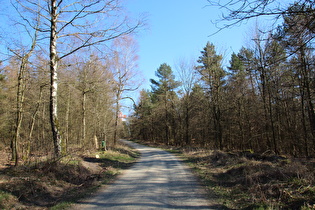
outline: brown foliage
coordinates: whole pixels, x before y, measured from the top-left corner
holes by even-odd
[[[216,196],[222,199],[223,203],[227,203],[229,208],[252,208],[262,206],[272,206],[281,208],[298,209],[304,206],[309,206],[314,205],[315,197],[315,159],[300,159],[288,158],[280,156],[270,155],[264,155],[247,152],[232,152],[228,153],[220,151],[213,151],[199,150],[192,152],[185,152],[189,162],[193,162],[198,170],[201,177],[208,185],[211,191],[215,192]]]

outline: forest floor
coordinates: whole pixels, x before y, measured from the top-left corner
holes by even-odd
[[[138,157],[139,153],[128,147],[121,145],[115,149],[98,152],[89,152],[89,154],[75,155],[69,155],[60,159],[58,163],[50,160],[28,163],[17,167],[13,167],[7,158],[1,158],[0,167],[0,209],[62,209],[67,208],[70,204],[79,200],[96,191],[101,185],[112,181],[122,170],[130,167]],[[1,157],[9,157],[9,152],[1,151]]]
[[[239,151],[227,152],[196,148],[179,148],[150,144],[154,147],[161,147],[180,156],[193,170],[206,187],[210,198],[216,199],[219,204],[226,207],[225,209],[291,209],[298,210],[315,209],[315,158],[292,158],[284,156],[275,155],[271,153],[260,154],[249,151]]]

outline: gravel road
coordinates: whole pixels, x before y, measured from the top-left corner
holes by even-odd
[[[123,142],[137,149],[141,152],[141,157],[136,164],[126,171],[112,184],[101,189],[96,196],[82,201],[73,208],[78,209],[133,209],[137,210],[141,209],[145,210],[150,209],[211,209],[207,200],[204,192],[201,188],[196,179],[188,169],[171,154],[160,149],[148,147],[131,142],[122,140]]]

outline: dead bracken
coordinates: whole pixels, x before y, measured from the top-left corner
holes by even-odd
[[[288,209],[315,208],[315,159],[287,158],[282,156],[268,155],[264,155],[247,152],[233,152],[211,151],[203,150],[186,151],[183,155],[187,158],[186,162],[190,163],[207,186],[211,195],[217,197],[219,201],[228,208],[237,209],[246,209],[265,208]]]
[[[117,150],[114,149],[106,152],[98,152],[99,158],[90,155],[76,156],[67,156],[63,158],[58,162],[49,160],[16,167],[4,166],[0,169],[0,209],[46,209],[58,205],[67,205],[95,191],[102,183],[106,183],[113,179],[118,174],[120,169],[129,167],[134,161],[138,153],[124,146],[119,146]]]

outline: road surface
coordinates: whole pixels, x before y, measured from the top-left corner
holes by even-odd
[[[122,140],[123,142],[137,149],[141,152],[141,157],[136,164],[126,171],[112,184],[101,189],[96,196],[83,201],[74,207],[76,209],[131,209],[137,210],[158,209],[211,209],[204,193],[197,181],[190,171],[171,154],[160,149],[148,147],[131,142]]]

